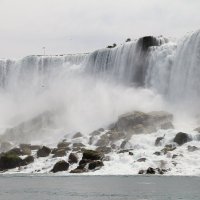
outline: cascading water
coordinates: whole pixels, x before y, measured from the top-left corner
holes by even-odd
[[[6,128],[18,126],[25,121],[39,115],[44,112],[49,111],[57,116],[54,119],[56,129],[60,128],[60,132],[67,134],[79,130],[86,133],[102,126],[106,126],[117,118],[121,114],[134,110],[138,110],[149,111],[157,109],[167,109],[164,102],[171,104],[179,105],[190,102],[198,108],[199,104],[198,101],[200,94],[199,70],[200,64],[200,32],[197,32],[177,43],[173,43],[162,37],[155,38],[148,36],[133,42],[129,42],[119,47],[111,49],[102,49],[89,54],[58,56],[29,56],[17,61],[7,60],[0,60],[0,123],[2,135]],[[48,123],[45,123],[47,129]],[[30,130],[31,134],[35,132]]]

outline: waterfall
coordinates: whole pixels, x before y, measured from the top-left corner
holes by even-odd
[[[194,110],[198,113],[200,92],[200,32],[198,31],[176,42],[173,42],[161,36],[159,37],[147,36],[134,41],[129,42],[117,47],[100,49],[88,54],[67,55],[53,56],[28,56],[22,59],[16,60],[0,59],[0,126],[2,134],[6,127],[12,127],[23,123],[26,119],[30,120],[44,112],[49,111],[59,113],[57,127],[64,127],[67,132],[78,131],[88,132],[100,127],[107,125],[117,118],[121,114],[134,110],[140,110],[147,111],[163,109],[167,109],[165,103],[177,105],[187,105],[189,109],[194,106]]]

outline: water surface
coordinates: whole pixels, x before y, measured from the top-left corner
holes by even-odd
[[[200,177],[170,177],[148,176],[61,176],[0,176],[0,200],[58,200],[62,199],[71,200],[108,200],[112,199],[117,200],[177,200],[179,199],[184,200],[200,200]]]

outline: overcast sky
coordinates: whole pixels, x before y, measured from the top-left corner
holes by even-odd
[[[45,46],[47,54],[56,54],[93,51],[93,50],[104,47],[115,42],[120,44],[127,38],[137,38],[146,35],[161,35],[175,37],[181,37],[188,32],[194,31],[200,29],[200,0],[0,0],[0,58],[4,57],[17,58],[32,54],[42,54],[42,46]]]

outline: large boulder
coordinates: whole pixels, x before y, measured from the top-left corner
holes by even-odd
[[[156,172],[156,170],[154,168],[150,167],[146,170],[146,174],[155,174]]]
[[[63,142],[59,142],[57,146],[58,149],[62,148],[66,148],[70,146],[68,145],[72,144],[70,142],[62,141]]]
[[[128,133],[128,139],[132,134],[147,133],[151,133],[157,131],[157,130],[162,128],[163,125],[172,121],[173,119],[173,115],[169,113],[162,111],[156,111],[147,113],[136,111],[134,112],[125,114],[120,116],[115,124],[114,128],[113,129],[117,131],[124,132]]]
[[[101,146],[106,146],[110,143],[109,136],[105,135],[102,135],[98,141],[97,141],[95,145],[98,146],[103,147]]]
[[[22,156],[23,154],[22,150],[19,148],[13,148],[7,152],[10,152],[8,153],[14,154],[18,156]]]
[[[15,168],[21,166],[22,162],[22,159],[16,154],[12,152],[6,152],[8,153],[3,153],[0,157],[0,170],[5,170]]]
[[[92,150],[86,150],[86,148],[83,152],[83,155],[82,159],[91,160],[100,160],[105,156],[100,152]]]
[[[96,151],[100,152],[104,154],[107,154],[111,152],[112,150],[112,148],[111,147],[101,146],[103,147],[98,147],[97,146]]]
[[[73,153],[70,153],[68,160],[69,163],[71,164],[78,163],[78,158],[77,154]]]
[[[60,161],[56,163],[51,171],[54,173],[61,171],[67,171],[69,168],[69,163],[65,162],[67,161],[61,160],[63,161]]]
[[[109,137],[109,141],[113,142],[123,139],[125,139],[126,136],[124,132],[118,131],[109,131],[105,134]]]
[[[85,147],[85,145],[81,143],[73,143],[73,148],[81,148]]]
[[[83,137],[83,135],[79,132],[78,132],[74,134],[73,139]]]
[[[61,157],[66,156],[66,149],[64,148],[60,148],[62,149],[56,149],[54,152],[53,158],[57,157]]]
[[[90,170],[95,170],[99,169],[103,166],[104,166],[103,162],[101,161],[93,161],[89,163],[88,168]]]
[[[145,36],[139,39],[138,44],[141,48],[143,51],[147,51],[149,47],[154,46],[159,46],[159,42],[158,39],[152,36]]]
[[[77,168],[70,171],[70,173],[84,173],[88,171],[87,169],[83,168],[81,168],[77,167]]]
[[[37,153],[37,157],[45,157],[49,156],[50,152],[51,154],[51,149],[45,146],[44,146],[38,150]]]
[[[23,160],[22,164],[23,163],[22,165],[27,165],[34,162],[34,157],[32,156],[28,156],[24,159]]]
[[[191,139],[187,133],[186,133],[181,132],[177,133],[173,141],[177,143],[178,145],[182,145],[190,141],[191,141]]]
[[[26,155],[31,155],[31,145],[29,144],[20,144],[20,149],[21,149],[23,154]]]
[[[30,148],[32,150],[37,150],[41,148],[41,146],[39,145],[31,145]]]

